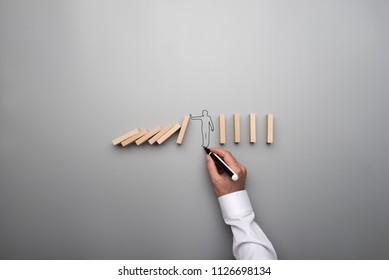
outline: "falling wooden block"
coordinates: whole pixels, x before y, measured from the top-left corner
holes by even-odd
[[[225,144],[226,142],[226,132],[225,115],[223,114],[222,113],[219,117],[219,140],[220,144]]]
[[[237,113],[235,113],[234,116],[234,142],[236,143],[240,143],[240,115]]]
[[[170,122],[168,125],[161,130],[148,141],[151,145],[153,144],[161,137],[173,127],[173,126]]]
[[[136,134],[140,132],[140,129],[136,128],[138,129],[133,129],[135,130],[130,131],[123,135],[113,140],[112,143],[113,145],[117,145],[127,139]]]
[[[182,124],[181,129],[178,136],[177,141],[176,143],[178,144],[182,144],[187,128],[190,119],[189,116],[185,116]]]
[[[121,142],[121,144],[123,147],[127,146],[144,135],[148,133],[148,131],[149,130],[145,129],[132,136]]]
[[[142,144],[146,141],[152,137],[160,131],[161,131],[161,128],[159,126],[150,131],[146,134],[134,142],[138,145],[141,145]]]
[[[177,124],[173,127],[158,139],[157,142],[159,144],[161,144],[171,136],[177,131],[181,128],[181,125],[179,124]]]
[[[250,143],[255,143],[256,141],[256,117],[254,113],[250,113],[249,116],[250,135]]]
[[[266,116],[267,130],[266,139],[266,143],[270,144],[273,143],[273,114],[267,114]]]

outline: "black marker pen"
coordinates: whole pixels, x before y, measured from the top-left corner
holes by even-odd
[[[233,181],[237,181],[239,177],[218,155],[214,153],[208,148],[204,146],[203,147],[207,154],[209,154],[219,167],[220,167],[230,176]]]

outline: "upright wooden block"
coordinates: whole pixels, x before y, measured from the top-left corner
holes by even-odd
[[[189,123],[190,118],[188,115],[184,117],[180,132],[179,133],[177,140],[177,142],[176,143],[181,145],[183,141],[187,128],[187,127]]]
[[[273,114],[267,114],[266,116],[267,130],[266,139],[266,143],[271,144],[272,144],[274,139],[273,138],[273,124],[274,126]]]
[[[256,141],[256,117],[254,113],[250,113],[249,116],[250,136],[250,143],[255,143]]]
[[[240,143],[240,115],[237,113],[235,113],[234,116],[234,142],[236,143]]]
[[[226,130],[225,115],[223,114],[222,113],[219,117],[219,143],[223,145],[226,143]]]
[[[157,140],[157,143],[160,144],[161,144],[177,131],[181,128],[181,125],[179,124],[177,124],[173,127]]]
[[[140,129],[136,128],[138,129],[135,129],[126,133],[123,135],[118,137],[112,141],[112,143],[113,145],[117,145],[127,139],[136,134],[140,132]]]
[[[140,145],[152,137],[156,134],[162,129],[159,126],[150,131],[146,134],[134,142],[138,145]]]
[[[153,144],[161,137],[173,127],[173,126],[170,122],[168,125],[161,130],[148,141],[151,145]]]
[[[130,144],[144,135],[148,133],[148,131],[149,130],[145,129],[132,136],[121,142],[121,144],[123,147],[128,145]]]

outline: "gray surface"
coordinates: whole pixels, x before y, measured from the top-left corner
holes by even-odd
[[[30,1],[0,0],[0,259],[231,259],[231,231],[224,224],[205,169],[199,123],[191,122],[184,144],[179,147],[172,138],[160,146],[132,146],[127,149],[114,148],[110,143],[113,138],[134,127],[148,128],[182,120],[185,114],[201,114],[201,109],[208,109],[217,127],[217,114],[227,113],[229,143],[225,145],[248,169],[247,187],[260,224],[271,240],[281,259],[387,259],[389,255],[389,187],[389,139],[387,115],[389,80],[389,6],[387,1],[107,1]],[[258,143],[251,146],[245,133],[240,145],[233,145],[231,123],[233,112],[241,112],[244,128],[249,124],[245,115],[253,111],[258,117]],[[268,146],[264,142],[264,115],[270,112],[275,113],[275,144]],[[217,136],[213,134],[213,145],[217,145]]]

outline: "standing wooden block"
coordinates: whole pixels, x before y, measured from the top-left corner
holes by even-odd
[[[185,116],[182,124],[181,129],[178,136],[177,141],[176,143],[181,145],[183,141],[187,128],[190,119],[188,115],[186,116]]]
[[[171,136],[177,131],[181,128],[181,125],[177,123],[174,127],[173,127],[161,137],[156,141],[158,142],[156,143],[161,144]]]
[[[237,113],[235,113],[234,116],[234,142],[236,143],[240,143],[240,115]]]
[[[173,127],[173,126],[170,122],[168,125],[161,130],[148,141],[151,145],[153,144],[161,137]]]
[[[120,136],[112,141],[113,146],[114,145],[117,145],[123,141],[136,134],[140,132],[140,129],[137,128],[137,129],[132,130],[121,136]]]
[[[250,113],[249,116],[250,135],[250,143],[255,143],[256,141],[256,117],[254,113]]]
[[[267,130],[266,143],[270,144],[273,143],[273,114],[267,114],[266,116]]]
[[[146,134],[134,142],[138,145],[140,145],[152,137],[156,134],[162,129],[159,126],[150,131]]]
[[[225,115],[223,114],[222,113],[219,117],[219,143],[223,145],[226,143],[226,132]]]
[[[145,129],[141,131],[132,136],[121,142],[121,144],[123,147],[128,145],[130,144],[144,135],[148,133],[148,131],[149,130]]]

